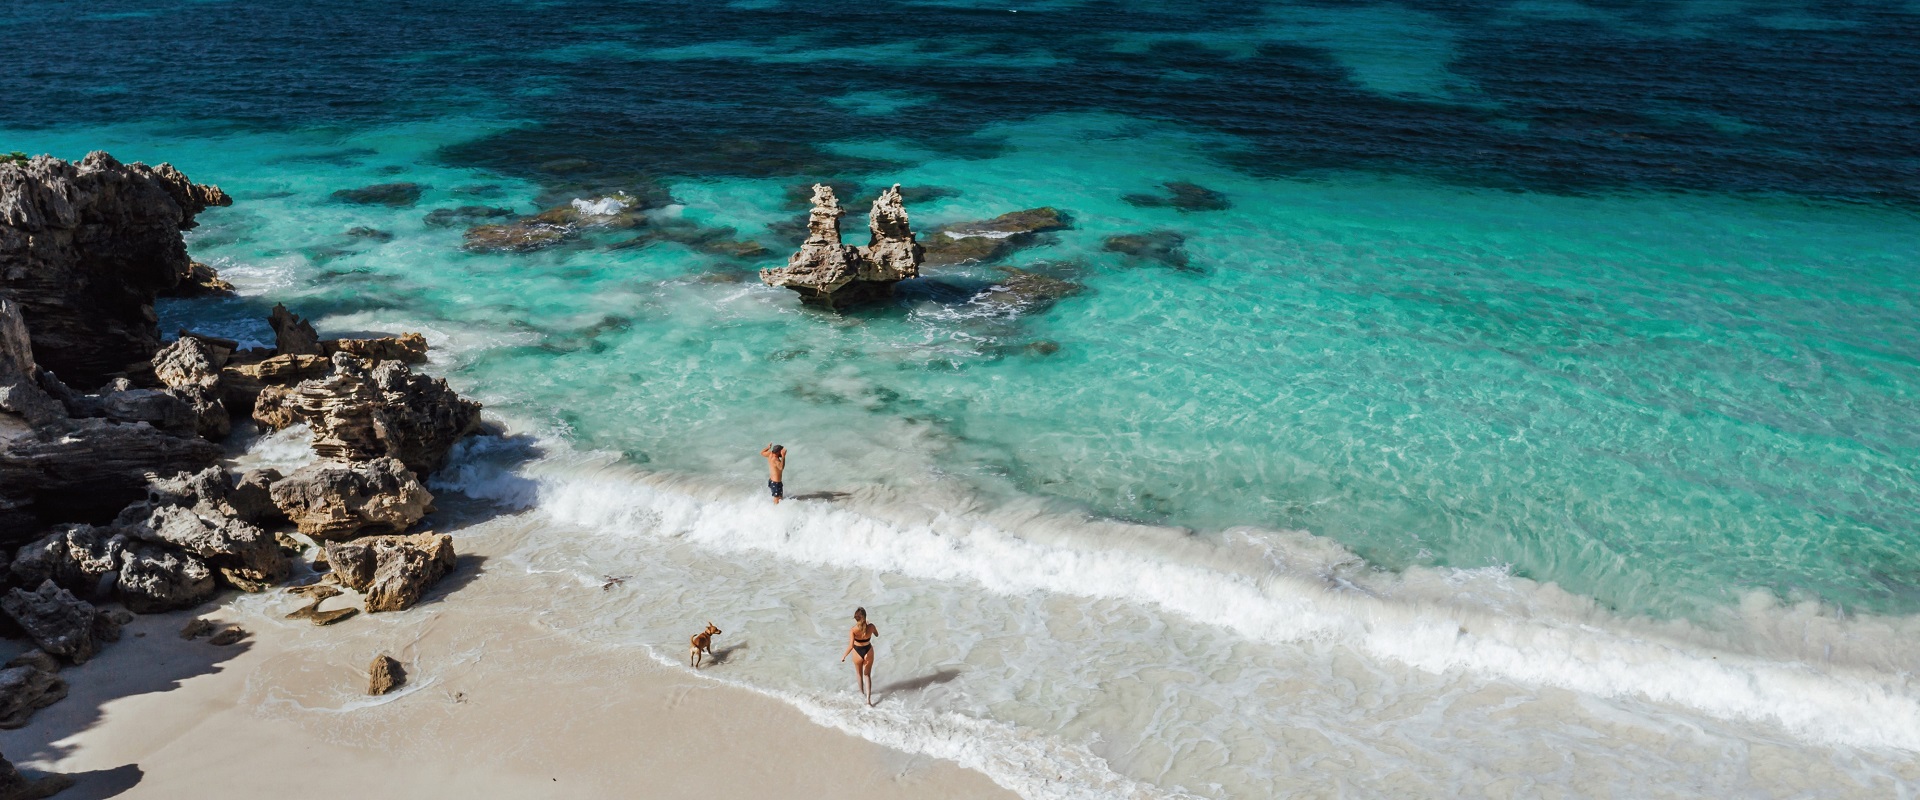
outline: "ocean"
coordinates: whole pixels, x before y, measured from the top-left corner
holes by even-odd
[[[283,301],[327,332],[422,330],[435,347],[431,370],[484,404],[503,432],[471,440],[432,485],[547,520],[506,568],[628,579],[634,591],[538,612],[557,631],[681,664],[689,612],[751,637],[752,647],[707,676],[787,700],[822,722],[902,749],[962,761],[1027,796],[1920,796],[1920,477],[1920,3],[1688,2],[808,2],[113,0],[80,4],[24,0],[0,9],[0,150],[168,162],[236,198],[188,234],[189,250],[239,287],[239,298],[166,302],[161,324],[271,344],[265,309]],[[928,266],[888,302],[835,315],[758,282],[756,269],[784,264],[813,182],[841,186],[847,242],[864,243],[865,204],[897,182],[917,230],[1053,206],[1072,222],[987,262]],[[505,219],[434,211],[472,206],[520,216],[563,205],[583,211],[568,240],[534,252],[468,252],[465,227]],[[837,651],[855,604],[882,626],[878,709],[859,708]],[[770,505],[759,448],[789,446],[788,503]],[[334,192],[401,181],[420,185],[419,199],[358,205]],[[1005,291],[1025,274],[1068,289],[1034,302]]]

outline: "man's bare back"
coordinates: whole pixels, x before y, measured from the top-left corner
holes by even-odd
[[[770,444],[759,453],[768,461],[770,479],[768,485],[775,504],[779,504],[783,498],[784,489],[783,484],[783,475],[786,458],[786,450],[782,445]]]

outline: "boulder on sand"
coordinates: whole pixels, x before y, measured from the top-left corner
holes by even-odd
[[[104,576],[117,572],[120,566],[120,557],[127,544],[128,538],[114,529],[81,524],[67,526],[19,548],[9,567],[13,581],[22,586],[36,587],[49,580],[62,587],[84,596],[92,594]]]
[[[136,540],[129,543],[121,557],[121,564],[116,583],[116,595],[130,611],[141,614],[158,613],[197,606],[212,598],[217,590],[213,570],[199,559],[174,547]]]
[[[392,657],[383,654],[375,657],[369,666],[368,673],[369,680],[368,694],[374,696],[384,695],[404,684],[406,676],[402,664]]]
[[[96,611],[92,605],[48,580],[32,591],[22,588],[11,589],[0,600],[0,609],[17,623],[40,648],[50,654],[62,657],[75,664],[84,663],[92,657],[96,647],[93,635]]]
[[[403,610],[415,604],[433,584],[452,572],[458,564],[450,535],[423,533],[407,536],[377,536],[345,542],[328,542],[327,559],[342,585],[363,593],[368,613]]]
[[[68,694],[68,684],[54,670],[37,663],[11,664],[0,671],[0,729],[17,729],[25,726],[36,711],[62,699]],[[11,770],[10,764],[0,768],[0,799],[14,796],[6,794],[7,779],[4,773]]]
[[[290,565],[272,535],[251,524],[227,516],[203,517],[186,507],[175,505],[153,507],[147,517],[126,527],[131,536],[147,541],[174,545],[202,560],[230,585],[243,591],[256,592],[263,591],[285,580],[290,573]]]
[[[385,457],[366,462],[321,461],[303,467],[272,485],[269,493],[277,507],[297,526],[299,532],[319,540],[350,538],[369,531],[380,533],[403,531],[426,515],[434,498],[409,469],[395,458]]]

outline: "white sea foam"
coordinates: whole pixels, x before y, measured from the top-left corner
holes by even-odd
[[[590,200],[578,198],[572,200],[571,205],[579,212],[584,215],[595,216],[609,216],[617,214],[628,207],[630,198],[619,195],[601,197],[596,200]]]
[[[1920,692],[1907,673],[1884,665],[1915,663],[1916,623],[1908,618],[1840,618],[1813,607],[1778,608],[1751,602],[1726,630],[1614,617],[1581,598],[1497,571],[1411,570],[1400,575],[1372,569],[1330,541],[1298,533],[1241,529],[1215,541],[1178,530],[1060,516],[1032,508],[934,507],[888,489],[868,489],[841,503],[790,503],[776,508],[734,489],[691,478],[645,473],[601,457],[557,456],[509,474],[468,467],[449,476],[447,485],[480,496],[538,507],[560,521],[617,536],[663,536],[719,553],[772,555],[781,561],[975,585],[1005,595],[1039,592],[1144,604],[1228,629],[1249,640],[1273,643],[1331,642],[1433,673],[1463,670],[1531,685],[1559,687],[1602,697],[1633,697],[1693,709],[1717,718],[1765,723],[1816,743],[1920,750]]]
[[[980,231],[943,231],[944,235],[955,240],[970,238],[1004,239],[1017,235],[1017,232],[984,230]]]

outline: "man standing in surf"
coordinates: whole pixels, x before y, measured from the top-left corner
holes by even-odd
[[[782,480],[785,463],[786,450],[782,445],[774,444],[769,444],[760,453],[768,462],[770,478],[767,485],[772,495],[774,504],[779,504],[783,498],[783,484]]]

